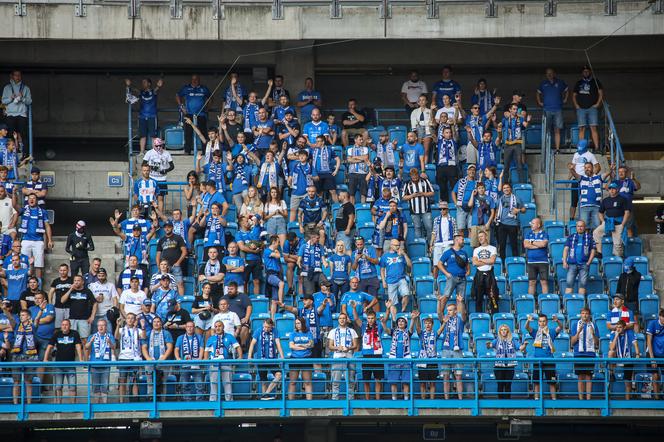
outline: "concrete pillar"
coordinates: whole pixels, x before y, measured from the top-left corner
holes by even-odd
[[[305,422],[304,442],[336,442],[337,437],[336,425],[329,420],[310,419]]]
[[[304,82],[307,77],[312,77],[315,84],[315,58],[314,53],[315,49],[307,46],[313,44],[314,40],[302,40],[298,41],[288,41],[281,44],[281,49],[286,51],[275,55],[276,62],[275,69],[275,74],[284,76],[285,88],[288,89],[291,95],[291,104],[295,104],[297,94],[304,89]]]

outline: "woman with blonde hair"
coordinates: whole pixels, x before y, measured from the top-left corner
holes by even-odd
[[[248,190],[241,208],[239,215],[244,216],[251,218],[262,218],[263,214],[263,204],[261,200],[260,196],[255,186],[249,186]]]
[[[330,268],[330,279],[332,283],[331,292],[335,295],[335,299],[338,304],[342,295],[349,291],[349,277],[351,270],[351,258],[346,252],[345,245],[343,240],[338,240],[336,243],[335,252],[327,258],[327,264]]]
[[[498,334],[496,339],[487,343],[487,348],[494,348],[496,352],[494,367],[494,373],[498,388],[498,397],[501,399],[509,399],[511,392],[511,387],[515,372],[517,351],[524,351],[527,343],[519,346],[519,341],[513,337],[510,327],[506,324],[502,324],[498,329]]]

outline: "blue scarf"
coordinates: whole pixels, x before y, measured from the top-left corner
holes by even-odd
[[[496,358],[501,358],[512,359],[516,357],[516,347],[512,339],[508,340],[504,340],[499,337],[496,344]],[[510,367],[516,365],[516,361],[496,361],[494,365],[498,367]]]
[[[318,166],[318,171],[326,174],[331,172],[330,163],[330,159],[331,155],[329,146],[324,146],[321,148],[317,148],[313,149],[313,164]]]
[[[200,343],[197,335],[190,336],[186,334],[182,336],[182,354],[186,360],[188,355],[190,359],[198,359],[200,356]]]
[[[149,354],[152,358],[156,359],[159,357],[163,356],[166,351],[165,339],[163,330],[158,331],[152,330],[150,334],[148,349]],[[155,349],[159,349],[158,355],[159,356],[155,357]]]
[[[277,169],[277,164],[274,162],[270,163],[264,162],[261,166],[259,178],[258,182],[262,188],[270,190],[268,189],[278,186]]]
[[[244,127],[244,132],[251,132],[252,128],[256,126],[256,122],[258,119],[258,112],[261,106],[257,103],[247,103],[243,111]]]
[[[303,175],[306,179],[306,183],[307,187],[313,186],[312,167],[308,162],[304,164],[300,163],[302,162],[297,162],[293,168],[293,174],[298,174]],[[295,186],[295,182],[292,184]]]
[[[521,139],[521,130],[523,122],[522,118],[517,116],[513,118],[508,116],[505,120],[507,121],[506,127],[507,129],[506,141],[516,141]],[[507,164],[506,167],[510,167]]]
[[[308,326],[309,330],[314,338],[314,342],[318,342],[320,337],[318,332],[319,330],[319,318],[317,313],[315,307],[309,309],[303,308],[299,311],[300,316],[308,320]]]
[[[352,335],[350,331],[351,329],[347,327],[345,329],[346,331],[344,335],[344,342],[342,343],[341,327],[334,328],[334,345],[337,347],[344,346],[342,347],[351,348],[353,345],[352,339],[353,341]]]
[[[12,168],[8,172],[7,179],[16,179],[16,172],[18,168],[18,160],[16,152],[10,152],[6,150],[2,152],[2,165]]]
[[[437,233],[436,242],[445,242],[452,241],[455,233],[455,229],[454,222],[451,217],[447,216],[448,237],[443,237],[443,231],[442,227],[443,223],[443,219],[442,216],[438,218],[437,230],[436,231]]]
[[[576,333],[582,328],[581,336],[577,343],[576,347],[576,351],[581,353],[592,352],[597,352],[594,343],[594,337],[596,333],[595,327],[592,322],[583,322],[582,320],[578,320],[576,328]]]
[[[171,221],[173,225],[173,233],[181,237],[187,242],[187,233],[185,230],[185,225],[184,221],[179,221],[171,220]]]
[[[276,359],[276,354],[274,334],[272,331],[268,332],[263,331],[262,329],[261,334],[261,355],[263,359]]]
[[[451,139],[446,139],[441,137],[438,141],[438,159],[437,163],[439,166],[444,165],[456,165],[456,143]]]
[[[420,341],[420,347],[419,358],[435,358],[437,354],[436,347],[437,335],[435,330],[427,331],[423,329],[422,334]]]
[[[130,256],[135,256],[139,258],[139,262],[143,262],[145,258],[144,252],[148,251],[147,250],[147,240],[142,234],[138,236],[140,237],[128,236],[126,237],[124,246],[125,250],[125,257],[127,258]]]
[[[216,218],[211,216],[208,220],[206,229],[205,233],[204,244],[210,244],[210,240],[212,240],[211,245],[225,245],[225,230],[220,221],[221,217]]]
[[[111,349],[107,341],[107,334],[102,335],[98,332],[93,335],[91,339],[93,344],[94,356],[95,360],[111,360]]]
[[[45,210],[40,207],[36,207],[32,208],[26,205],[23,212],[21,219],[21,224],[18,231],[23,234],[27,233],[28,229],[29,220],[33,217],[37,219],[37,228],[35,229],[35,233],[41,234],[45,233],[45,227],[44,218],[48,218]]]
[[[467,209],[467,207],[465,201],[465,197],[464,199],[466,189],[470,180],[466,177],[463,178],[462,178],[458,181],[457,204],[458,204],[463,208]]]
[[[583,254],[581,262],[577,259],[576,254],[576,250],[580,235],[577,232],[572,235],[569,258],[573,260],[578,264],[586,264],[587,260],[590,255],[590,246],[592,238],[591,234],[588,232],[584,232],[582,238],[582,248]]]
[[[621,224],[623,220],[623,217],[611,217],[605,216],[605,233],[614,233],[616,224]],[[621,243],[626,244],[628,239],[627,234],[627,230],[628,229],[624,228],[621,234]]]
[[[449,319],[447,323],[445,324],[442,337],[443,341],[443,348],[460,347],[459,343],[463,330],[463,321],[456,315]],[[450,339],[452,336],[453,333],[453,342],[450,346]]]
[[[406,330],[395,329],[392,333],[392,338],[390,347],[389,358],[393,359],[397,357],[397,349],[400,339],[404,340],[403,341],[403,358],[410,358],[410,342],[411,338],[410,333]]]
[[[479,143],[477,150],[478,150],[478,157],[479,169],[482,170],[488,167],[496,165],[496,157],[493,142],[486,143],[482,142],[483,143]]]
[[[385,144],[379,143],[376,146],[376,153],[378,158],[380,158],[384,166],[395,166],[396,164],[395,149],[392,143],[389,142]]]
[[[218,190],[225,189],[225,179],[224,179],[226,171],[225,164],[221,162],[213,162],[215,161],[209,163],[209,167],[207,176],[208,180],[214,181]]]
[[[318,243],[312,244],[308,241],[304,246],[303,254],[303,258],[302,273],[310,271],[316,272],[317,271],[321,271],[322,259],[322,246]]]
[[[580,205],[581,207],[588,206],[599,206],[602,198],[602,180],[600,175],[596,175],[592,176],[581,176],[579,180]]]
[[[245,167],[246,163],[241,165],[235,162],[233,169],[234,176],[233,183],[232,187],[234,191],[233,193],[236,194],[241,192],[247,188],[249,184],[246,176],[247,176]]]
[[[37,352],[34,333],[35,333],[35,328],[30,321],[27,326],[22,323],[20,323],[16,332],[15,333],[14,345],[11,351],[13,353],[20,353],[25,342],[26,349],[24,353],[27,355],[37,355]]]

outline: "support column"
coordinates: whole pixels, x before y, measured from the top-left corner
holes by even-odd
[[[336,426],[332,421],[325,419],[327,420],[310,419],[305,422],[305,435],[304,442],[336,442],[337,436]]]

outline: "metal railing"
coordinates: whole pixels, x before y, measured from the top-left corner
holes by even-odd
[[[555,214],[555,220],[559,222],[558,209],[560,207],[563,208],[566,207],[567,200],[566,196],[570,193],[570,202],[571,200],[571,192],[578,191],[578,180],[554,180],[554,185],[552,193],[552,205],[551,212]],[[559,194],[562,194],[562,202],[559,207],[558,199]]]
[[[603,103],[603,107],[608,125],[606,129],[607,133],[607,139],[605,144],[608,144],[610,156],[610,162],[619,166],[624,164],[625,160],[621,144],[610,109],[610,105],[605,101]]]
[[[126,413],[129,418],[133,412],[148,412],[151,418],[158,418],[161,411],[176,410],[184,417],[189,411],[210,410],[218,418],[230,410],[252,410],[252,416],[273,416],[276,409],[281,417],[288,417],[292,410],[340,410],[343,416],[353,416],[358,409],[374,409],[384,416],[394,414],[394,410],[406,410],[407,415],[414,416],[424,409],[466,410],[472,415],[482,415],[484,409],[522,409],[541,416],[554,409],[597,409],[605,417],[620,409],[647,409],[664,411],[664,401],[655,394],[652,373],[664,363],[664,359],[550,358],[518,358],[513,360],[515,374],[505,373],[493,357],[408,359],[368,358],[331,359],[251,359],[85,362],[3,363],[0,378],[0,414],[15,415],[18,420],[29,420],[31,413],[67,412],[70,420],[73,413],[79,413],[82,419],[89,420],[108,412]],[[574,372],[580,362],[593,373],[590,391],[579,398],[578,379]],[[547,380],[554,372],[555,398],[549,391]]]

